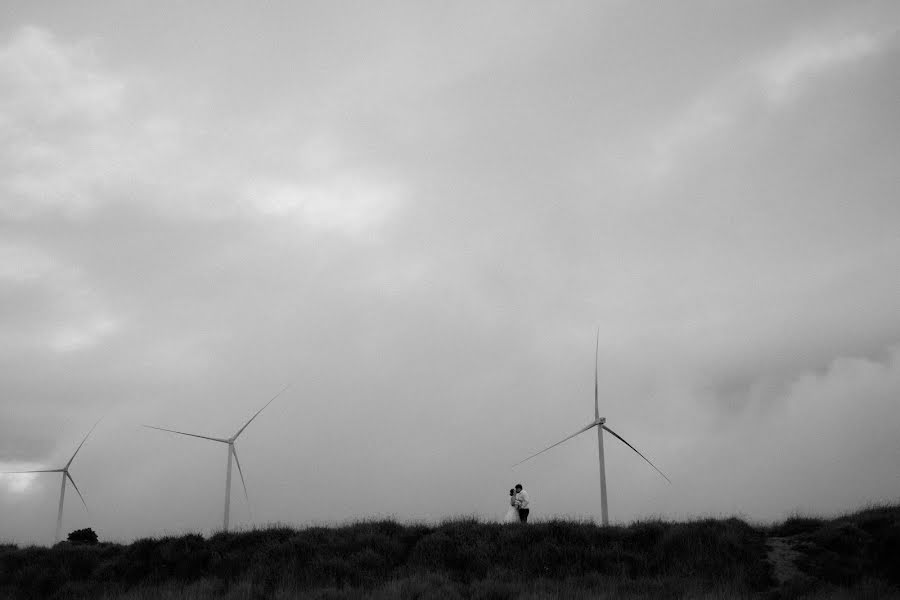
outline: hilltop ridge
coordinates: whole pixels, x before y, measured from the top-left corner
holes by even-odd
[[[338,527],[277,527],[203,536],[194,534],[138,540],[130,544],[74,545],[64,541],[51,548],[0,545],[0,598],[120,598],[124,599],[287,598],[685,598],[706,597],[783,598],[827,596],[841,598],[900,596],[900,506],[876,506],[836,518],[794,517],[772,526],[754,526],[736,518],[694,520],[685,522],[643,521],[624,526],[601,527],[585,522],[552,521],[523,525],[504,525],[461,519],[435,525],[401,524],[388,520],[360,522]]]

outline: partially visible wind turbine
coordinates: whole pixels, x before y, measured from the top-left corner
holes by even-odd
[[[274,396],[245,423],[234,435],[229,438],[219,438],[189,433],[158,427],[148,425],[144,425],[144,427],[170,432],[182,435],[204,439],[227,444],[227,463],[223,525],[223,529],[227,531],[229,526],[230,508],[231,474],[232,476],[232,456],[237,466],[247,502],[249,512],[249,498],[243,474],[234,444],[236,440],[252,421],[272,402],[291,386],[287,385]]]
[[[90,430],[78,446],[73,454],[67,462],[62,468],[54,469],[29,470],[23,471],[7,471],[2,473],[7,474],[42,473],[62,473],[62,478],[57,521],[55,535],[55,540],[58,542],[61,536],[61,532],[65,492],[67,479],[71,482],[75,490],[78,494],[85,508],[85,510],[89,512],[85,501],[73,478],[69,472],[69,468],[77,454],[94,429],[100,421],[99,419]]]
[[[556,443],[532,455],[513,466],[517,466],[565,442],[574,437],[597,426],[599,457],[599,469],[601,488],[601,510],[602,522],[604,526],[608,525],[607,491],[603,439],[603,431],[606,431],[630,448],[671,484],[671,480],[645,456],[627,441],[607,426],[605,417],[600,417],[599,411],[598,376],[599,334],[598,328],[595,355],[595,387],[594,391],[595,407],[595,417],[593,421],[581,429]]]

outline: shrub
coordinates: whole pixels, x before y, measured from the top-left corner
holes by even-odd
[[[873,545],[874,560],[877,574],[885,578],[895,585],[900,585],[900,569],[897,568],[897,564],[900,564],[900,523],[894,523],[882,531]]]
[[[76,544],[95,545],[98,543],[98,535],[90,528],[86,528],[82,529],[76,530],[68,534],[67,538],[69,542]]]

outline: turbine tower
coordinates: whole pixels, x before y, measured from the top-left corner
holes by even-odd
[[[234,444],[237,439],[252,421],[273,401],[291,386],[289,385],[283,388],[260,409],[230,438],[219,438],[190,433],[148,425],[144,425],[144,427],[212,441],[227,444],[227,463],[224,506],[223,528],[226,532],[229,526],[231,481],[232,471],[232,457],[237,467],[245,494],[249,510],[249,498],[243,474]]]
[[[99,419],[90,430],[78,446],[73,454],[62,468],[18,471],[7,471],[2,473],[7,474],[42,473],[61,473],[62,477],[57,520],[55,535],[55,540],[60,542],[66,485],[67,478],[71,482],[75,490],[78,494],[85,508],[85,510],[89,512],[85,501],[82,495],[69,471],[69,468],[79,451],[100,421]]]
[[[607,492],[603,436],[604,430],[622,442],[636,453],[664,478],[671,484],[671,480],[637,449],[606,425],[606,418],[600,416],[599,409],[598,374],[599,336],[598,328],[595,352],[595,385],[594,389],[595,411],[594,420],[583,428],[554,444],[532,455],[513,466],[517,466],[595,427],[597,427],[600,483],[601,487],[601,509],[602,525],[609,525],[607,499]]]

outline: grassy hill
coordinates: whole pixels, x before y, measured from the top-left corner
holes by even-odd
[[[631,597],[676,598],[765,597],[900,598],[900,505],[871,508],[835,519],[794,518],[769,527],[752,526],[738,519],[707,519],[684,522],[647,521],[605,528],[588,523],[558,521],[508,526],[461,519],[436,525],[404,525],[389,521],[362,522],[347,526],[298,529],[278,527],[204,537],[195,535],[138,540],[131,544],[74,545],[64,541],[51,548],[0,545],[0,598],[248,599],[253,598],[627,598]]]

